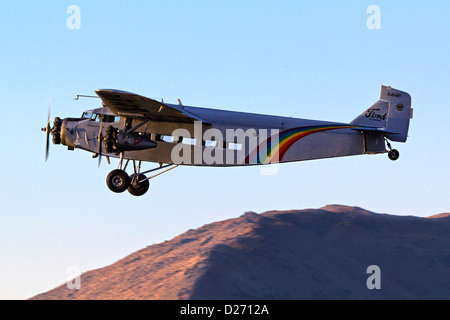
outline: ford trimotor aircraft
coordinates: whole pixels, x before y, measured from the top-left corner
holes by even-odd
[[[93,157],[98,158],[99,166],[103,156],[110,163],[111,157],[120,159],[118,169],[111,172],[107,178],[107,184],[111,191],[121,193],[127,190],[134,196],[143,196],[149,189],[149,180],[180,165],[225,167],[274,164],[317,159],[369,154],[388,153],[389,159],[396,161],[399,157],[399,152],[391,147],[389,141],[407,142],[409,126],[412,116],[411,99],[410,94],[382,85],[380,99],[372,106],[350,123],[341,123],[320,121],[184,106],[179,99],[177,105],[161,102],[128,92],[106,89],[96,91],[96,95],[102,100],[103,108],[84,112],[80,118],[55,119],[52,127],[50,127],[50,110],[46,127],[41,130],[47,133],[46,160],[48,156],[50,133],[53,137],[53,143],[67,146],[69,150],[79,149],[94,153]],[[143,172],[140,167],[143,161],[160,164],[157,168]],[[127,174],[126,170],[131,160],[134,170],[132,175]],[[144,176],[150,173],[154,174],[150,177]]]

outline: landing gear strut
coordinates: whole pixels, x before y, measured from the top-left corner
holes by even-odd
[[[160,167],[155,169],[150,170],[141,173],[141,161],[138,161],[138,165],[136,167],[136,162],[137,161],[133,160],[134,173],[130,177],[125,171],[128,165],[130,160],[126,160],[125,166],[123,166],[123,154],[121,154],[119,165],[118,169],[111,172],[108,176],[106,181],[108,187],[112,192],[117,193],[122,193],[127,190],[131,195],[139,197],[144,195],[148,192],[150,185],[149,180],[154,178],[162,174],[174,169],[179,166],[177,165],[170,164],[166,165],[160,164]],[[160,171],[161,169],[162,171],[149,177],[147,177],[144,175],[153,172]]]
[[[393,161],[397,161],[399,159],[400,155],[399,151],[395,149],[392,149],[391,145],[387,139],[386,138],[386,142],[389,149],[388,155],[389,159]]]

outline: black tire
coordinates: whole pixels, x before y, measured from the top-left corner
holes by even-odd
[[[142,182],[137,184],[136,184],[132,182],[128,187],[128,192],[132,195],[138,197],[145,195],[148,191],[150,186],[149,180],[146,180]],[[141,181],[148,178],[144,175],[140,175],[139,178]]]
[[[121,170],[114,170],[108,175],[107,180],[107,185],[110,190],[115,193],[122,193],[127,190],[130,184],[130,179],[128,175],[125,171]]]
[[[393,149],[389,151],[388,155],[390,160],[395,161],[399,159],[400,155],[398,150]]]

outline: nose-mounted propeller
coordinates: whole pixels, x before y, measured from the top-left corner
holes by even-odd
[[[49,103],[48,114],[47,124],[48,125],[40,130],[46,133],[46,144],[45,157],[45,161],[47,161],[49,157],[50,139],[50,134],[54,135],[53,136],[53,143],[56,144],[60,144],[61,142],[61,129],[62,123],[61,119],[57,117],[54,121],[53,128],[50,126],[51,112],[51,99]]]
[[[45,161],[47,162],[49,155],[50,136],[51,129],[50,125],[51,111],[49,106],[48,116],[47,125],[45,128],[42,128],[42,131],[46,132],[46,146]]]
[[[46,127],[45,127],[40,130],[46,133],[46,142],[45,161],[47,162],[49,156],[50,138],[50,134],[52,130],[51,126],[50,128],[51,110],[52,102],[50,99],[49,103],[48,112],[48,116],[47,123]]]

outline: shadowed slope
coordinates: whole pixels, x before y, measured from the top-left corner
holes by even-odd
[[[248,213],[239,218],[210,224],[195,230],[191,230],[170,241],[145,248],[108,267],[92,271],[82,275],[82,288],[78,291],[68,290],[65,285],[38,296],[34,299],[277,299],[450,299],[450,239],[448,235],[450,218],[446,217],[431,219],[412,217],[403,217],[372,213],[361,208],[333,205],[317,210],[270,211],[262,214]],[[369,276],[366,272],[370,265],[378,265],[381,269],[382,290],[369,290],[365,284]]]

